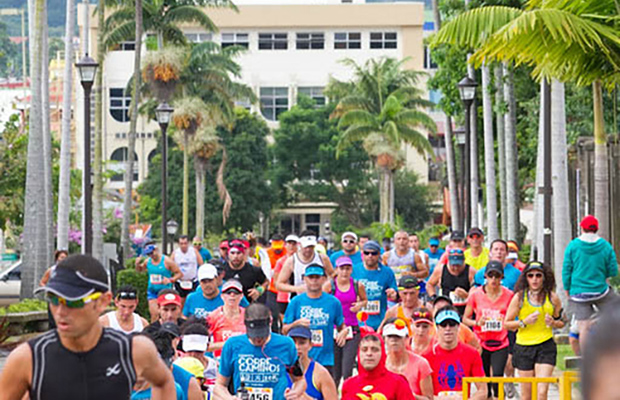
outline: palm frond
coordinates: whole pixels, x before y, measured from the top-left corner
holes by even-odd
[[[372,126],[376,125],[376,121],[372,114],[365,110],[358,109],[356,110],[351,110],[346,112],[341,118],[338,125],[339,128],[345,128],[352,125],[361,125]]]
[[[193,22],[197,23],[208,31],[213,32],[217,32],[218,28],[208,16],[201,8],[191,5],[181,5],[183,6],[170,7],[166,13],[166,22],[172,25],[185,22]]]
[[[421,154],[434,155],[432,146],[426,136],[422,133],[405,125],[399,125],[398,127],[400,134],[401,139],[415,149]]]

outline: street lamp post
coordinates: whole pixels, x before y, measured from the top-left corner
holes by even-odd
[[[458,83],[461,101],[463,101],[465,112],[465,162],[465,181],[464,186],[469,187],[470,175],[470,171],[471,167],[468,161],[470,152],[471,122],[471,110],[478,84],[468,76],[467,76]],[[472,194],[470,190],[465,189],[464,191],[466,194],[464,199],[467,218],[464,218],[464,230],[466,231],[470,228],[471,208],[471,204]]]
[[[83,189],[84,200],[83,219],[84,223],[83,250],[84,254],[92,254],[92,199],[91,176],[91,153],[90,149],[91,137],[90,127],[91,123],[90,118],[90,99],[91,91],[99,64],[93,59],[86,54],[76,65],[80,75],[80,79],[84,92],[84,142]]]
[[[456,141],[459,148],[460,156],[460,170],[461,170],[459,179],[460,181],[460,189],[458,192],[459,202],[458,206],[461,213],[461,221],[458,221],[459,229],[464,229],[465,223],[465,217],[466,213],[465,206],[465,200],[467,183],[465,179],[465,158],[466,160],[465,152],[466,132],[464,128],[458,128],[454,130]]]
[[[165,254],[167,247],[167,134],[166,134],[170,119],[174,109],[165,102],[163,102],[157,107],[155,112],[156,114],[157,120],[160,126],[162,138],[161,145],[162,151],[161,156],[162,156],[161,179],[161,201],[162,207],[161,214],[162,218],[161,222],[162,242],[162,250]]]
[[[167,222],[166,227],[166,231],[171,237],[173,239],[178,229],[178,224],[175,220],[171,220]],[[171,255],[173,248],[173,240],[170,241],[171,247],[169,255],[170,253]],[[163,249],[164,252],[167,249]]]

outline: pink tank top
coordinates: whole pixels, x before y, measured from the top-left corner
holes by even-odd
[[[477,287],[469,296],[468,302],[472,307],[477,319],[484,318],[485,322],[482,326],[475,325],[474,331],[481,343],[482,347],[490,351],[498,350],[508,346],[507,331],[504,325],[504,321],[507,310],[513,295],[513,292],[506,288],[502,287],[502,293],[495,301],[491,301],[484,291],[483,287]]]
[[[352,277],[350,280],[350,286],[348,292],[343,292],[338,288],[336,279],[333,283],[335,288],[334,295],[340,302],[342,306],[345,325],[350,326],[358,326],[358,322],[357,317],[350,309],[357,300],[357,296],[355,290],[355,283]]]
[[[224,342],[231,337],[241,335],[246,333],[246,328],[244,322],[244,317],[245,309],[241,307],[239,315],[233,320],[225,319],[223,305],[209,314],[207,321],[208,321],[210,334],[213,336],[213,340],[215,343]],[[213,353],[218,358],[221,354],[221,350],[217,350]]]

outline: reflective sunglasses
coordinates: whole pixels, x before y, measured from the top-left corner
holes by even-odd
[[[120,292],[117,294],[117,298],[121,300],[133,300],[137,299],[137,293],[133,292]]]
[[[193,242],[193,245],[196,246],[201,246],[202,244],[202,242],[195,242],[197,241]]]
[[[542,278],[543,276],[543,274],[541,273],[529,273],[525,276],[527,276],[527,278]]]
[[[367,256],[375,256],[379,254],[379,252],[373,252],[367,251],[363,251],[363,254]]]
[[[481,235],[477,234],[470,234],[469,237],[475,239],[481,238]]]
[[[236,289],[229,289],[223,294],[232,295],[239,295],[242,293]]]
[[[62,304],[69,308],[77,309],[78,308],[83,308],[87,304],[101,297],[103,293],[101,292],[97,292],[78,300],[69,300],[64,298],[48,292],[46,296],[48,302],[55,306]]]
[[[415,311],[412,316],[415,319],[421,318],[426,319],[430,319],[430,316],[431,318],[430,312],[423,311],[425,312]]]
[[[353,240],[342,240],[342,243],[350,244],[354,244],[357,243]]]
[[[451,319],[449,320],[444,321],[438,325],[443,328],[450,326],[448,327],[455,327],[459,325],[459,323],[458,322]]]
[[[496,273],[489,273],[488,275],[487,273],[487,278],[496,279],[500,279],[503,277],[500,274]]]

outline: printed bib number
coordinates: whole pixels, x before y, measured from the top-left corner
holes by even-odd
[[[482,332],[498,332],[502,330],[502,321],[498,320],[486,320],[483,326],[482,327]]]
[[[163,283],[163,275],[157,274],[151,274],[150,277],[150,283],[154,285],[164,284]]]
[[[312,336],[311,340],[313,347],[322,347],[323,345],[323,330],[319,329],[314,329],[316,330],[311,330],[311,336]]]
[[[438,394],[439,399],[440,398],[445,399],[461,399],[462,397],[462,392],[458,391],[443,391]]]
[[[187,281],[183,280],[178,283],[180,283],[180,287],[184,290],[191,290],[193,287],[193,282],[191,281]]]
[[[248,387],[250,388],[247,388],[249,395],[249,400],[272,400],[273,398],[273,389],[271,388],[254,388]]]
[[[363,311],[370,315],[378,315],[380,312],[380,302],[379,300],[376,300],[372,301],[368,301],[367,305],[364,307]]]
[[[458,305],[465,305],[467,302],[467,298],[464,298],[457,296],[455,292],[453,291],[449,293],[449,296],[455,306]]]

